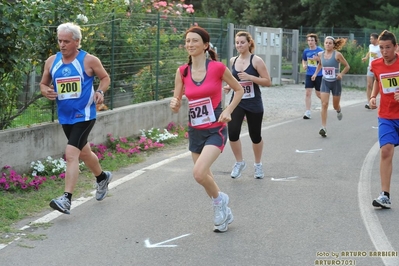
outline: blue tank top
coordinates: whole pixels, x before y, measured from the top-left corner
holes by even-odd
[[[235,63],[238,57],[238,55],[234,61],[232,67],[232,73],[235,78],[239,81],[242,86],[244,90],[244,95],[238,106],[250,112],[255,113],[260,113],[264,111],[262,99],[260,90],[259,85],[250,81],[240,81],[238,74],[239,73],[235,68]],[[252,54],[250,59],[250,63],[248,67],[244,71],[244,72],[257,77],[261,76],[253,66],[252,62],[254,55]],[[230,101],[231,102],[234,96],[234,92]]]
[[[74,124],[80,122],[92,120],[96,118],[96,107],[94,101],[94,91],[93,86],[94,76],[88,76],[84,70],[84,57],[86,56],[87,52],[80,50],[76,58],[70,64],[64,64],[62,60],[62,55],[59,51],[56,56],[50,71],[52,77],[54,88],[58,95],[56,100],[57,104],[58,119],[60,124]]]
[[[327,59],[324,58],[325,52],[322,52],[321,56],[322,68],[323,79],[330,82],[336,81],[336,77],[340,72],[340,64],[335,58],[336,51],[334,50],[332,54],[331,58]]]

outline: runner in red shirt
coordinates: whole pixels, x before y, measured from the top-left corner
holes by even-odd
[[[399,56],[396,52],[398,46],[395,35],[386,30],[379,35],[378,40],[382,57],[371,62],[371,71],[374,73],[375,79],[369,103],[371,109],[376,109],[376,97],[380,92],[380,105],[378,111],[378,130],[380,149],[380,170],[381,186],[382,190],[378,198],[376,198],[371,204],[376,207],[387,208],[391,208],[390,193],[390,184],[392,172],[392,160],[394,153],[394,147],[399,145],[399,60]]]

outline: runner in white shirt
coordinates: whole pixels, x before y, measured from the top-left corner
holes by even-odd
[[[365,57],[361,58],[364,63],[368,58],[369,64],[368,62],[367,73],[367,86],[366,90],[367,98],[367,102],[365,106],[366,109],[370,109],[369,103],[372,89],[374,80],[374,76],[373,72],[370,71],[371,62],[375,59],[376,59],[382,56],[381,55],[380,49],[378,43],[378,34],[373,32],[370,36],[370,41],[369,50]]]

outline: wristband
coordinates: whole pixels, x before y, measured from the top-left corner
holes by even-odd
[[[372,96],[371,95],[370,100],[374,98],[376,98],[376,96]]]
[[[95,91],[103,95],[104,97],[104,92],[101,90],[99,90]]]

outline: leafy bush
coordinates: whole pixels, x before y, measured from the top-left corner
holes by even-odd
[[[367,49],[357,44],[356,40],[349,42],[346,43],[346,44],[341,51],[341,52],[347,61],[350,66],[350,70],[349,70],[348,74],[364,74],[366,73],[368,61],[363,63],[361,59],[365,56],[368,51],[368,46]]]

